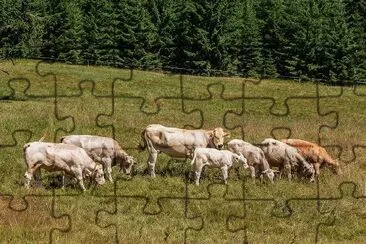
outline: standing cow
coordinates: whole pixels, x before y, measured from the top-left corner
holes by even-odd
[[[305,176],[310,178],[310,181],[314,181],[314,170],[313,166],[306,161],[297,149],[286,144],[282,142],[271,138],[268,138],[261,142],[261,147],[270,166],[279,168],[281,172],[284,171],[287,175],[288,179],[291,179],[291,172],[297,172]]]
[[[251,175],[253,179],[256,177],[264,175],[269,179],[271,183],[273,183],[274,173],[272,169],[271,169],[262,149],[242,140],[238,139],[234,139],[230,141],[229,141],[227,145],[228,150],[229,150],[237,154],[241,153],[247,160],[247,162],[251,171]]]
[[[220,168],[222,172],[225,184],[227,184],[228,171],[236,161],[241,162],[244,168],[248,168],[247,160],[240,152],[239,155],[227,150],[219,150],[212,148],[195,148],[193,157],[191,165],[194,165],[196,178],[195,179],[196,185],[199,185],[200,176],[203,168],[205,166]]]
[[[93,160],[102,164],[105,173],[109,181],[113,183],[112,174],[112,167],[118,164],[125,174],[130,175],[133,164],[134,166],[135,161],[132,156],[130,156],[122,149],[117,141],[112,138],[98,136],[86,135],[71,135],[69,136],[65,136],[60,139],[62,143],[74,145],[83,148],[87,153]]]
[[[319,176],[320,172],[320,167],[328,167],[336,174],[340,174],[341,172],[340,166],[338,162],[331,157],[324,148],[314,143],[309,142],[304,140],[296,139],[283,139],[285,140],[280,140],[288,145],[289,145],[298,149],[307,161],[314,165],[316,175]]]
[[[51,172],[56,171],[60,171],[77,179],[79,185],[84,192],[85,188],[83,182],[83,178],[87,176],[91,177],[95,180],[97,184],[104,184],[105,182],[102,166],[94,162],[83,149],[75,146],[57,143],[32,142],[24,145],[24,157],[27,170],[24,176],[25,180],[25,187],[29,189],[30,181],[35,173],[38,177],[40,174],[40,169],[44,169]],[[65,182],[63,176],[63,188]]]
[[[172,157],[183,158],[192,157],[192,153],[195,148],[211,148],[222,149],[224,142],[224,137],[230,135],[221,128],[216,128],[212,130],[190,130],[168,127],[157,124],[151,124],[144,129],[141,136],[142,140],[139,147],[142,151],[147,148],[149,155],[148,162],[149,172],[152,177],[155,177],[155,166],[158,153],[162,152]]]

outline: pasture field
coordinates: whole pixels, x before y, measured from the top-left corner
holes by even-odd
[[[366,150],[361,147],[352,148],[353,145],[366,145],[366,87],[340,87],[278,79],[274,80],[251,81],[240,78],[200,77],[144,71],[118,69],[106,67],[40,63],[34,60],[0,61],[0,243],[45,243],[51,240],[56,243],[113,243],[117,241],[124,243],[148,242],[153,243],[180,243],[184,241],[206,243],[238,243],[246,240],[250,243],[304,243],[321,242],[364,243],[366,239],[366,199],[361,197],[366,195]],[[251,143],[259,143],[266,137],[284,138],[288,136],[318,142],[325,146],[331,155],[341,162],[343,175],[333,175],[329,170],[323,169],[318,183],[309,183],[299,180],[276,179],[275,184],[252,182],[247,171],[236,169],[230,170],[228,186],[212,183],[221,183],[221,172],[217,169],[206,169],[203,173],[200,186],[194,186],[192,179],[190,160],[174,160],[162,154],[158,156],[155,179],[149,177],[146,172],[147,151],[138,152],[137,147],[142,129],[150,123],[159,123],[167,126],[209,129],[220,126],[231,132],[231,138],[242,138]],[[56,142],[66,134],[92,134],[115,137],[131,156],[137,160],[132,178],[125,177],[116,167],[113,172],[115,183],[107,183],[100,187],[92,186],[83,194],[70,183],[65,190],[60,189],[57,173],[42,172],[44,188],[23,189],[22,182],[25,169],[23,154],[23,146],[26,142],[39,140],[47,130],[47,141]],[[242,100],[243,91],[247,98]],[[287,130],[279,127],[292,128]]]

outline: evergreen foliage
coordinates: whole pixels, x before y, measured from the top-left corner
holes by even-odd
[[[121,67],[162,68],[180,67],[183,72],[209,75],[222,73],[217,71],[238,73],[243,76],[295,76],[301,79],[321,78],[331,82],[347,80],[366,81],[366,2],[361,0],[188,0],[18,0],[0,0],[0,58],[23,58],[46,57],[79,64],[103,64]]]

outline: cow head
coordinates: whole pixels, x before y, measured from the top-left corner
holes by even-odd
[[[240,154],[235,156],[237,161],[241,162],[243,166],[244,169],[247,169],[249,167],[247,163],[247,159],[242,155],[243,154],[239,152],[239,153]]]
[[[229,137],[230,133],[228,132],[224,132],[224,130],[222,128],[218,127],[213,130],[210,136],[211,141],[215,148],[220,149],[222,149],[224,144],[224,137]]]
[[[266,138],[268,139],[263,140],[260,145],[258,145],[263,151],[264,153],[269,154],[273,152],[273,150],[279,146],[279,142],[278,141],[271,138]]]
[[[119,164],[120,166],[120,170],[124,170],[123,171],[126,175],[130,175],[132,170],[132,168],[135,163],[135,161],[133,157],[128,155],[124,155],[122,159],[121,157]]]
[[[334,160],[334,163],[330,165],[328,163],[328,166],[334,174],[339,175],[343,174],[342,170],[338,161],[336,160]]]
[[[102,185],[105,183],[104,172],[103,173],[103,168],[101,164],[97,164],[95,167],[93,174],[93,178],[94,178],[97,184]]]

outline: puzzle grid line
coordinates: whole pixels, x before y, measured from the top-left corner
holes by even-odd
[[[224,127],[229,130],[234,130],[242,126],[230,127],[226,125],[226,115],[230,113],[240,116],[244,113],[245,100],[268,100],[272,102],[269,113],[276,116],[288,116],[290,109],[288,102],[293,99],[316,99],[317,103],[317,111],[320,116],[335,115],[336,119],[336,123],[332,126],[326,125],[320,125],[318,135],[318,142],[321,146],[320,132],[324,128],[336,129],[338,126],[339,113],[334,110],[321,112],[320,103],[320,99],[342,97],[344,89],[341,86],[341,92],[336,95],[323,96],[319,94],[319,83],[316,83],[316,96],[297,96],[287,97],[284,102],[287,112],[282,114],[272,112],[276,102],[276,99],[272,97],[256,97],[246,96],[245,91],[246,83],[242,82],[242,96],[235,98],[225,98],[225,85],[220,82],[212,83],[206,86],[209,94],[208,98],[199,99],[190,97],[185,97],[183,92],[184,80],[183,75],[179,73],[180,89],[181,97],[167,96],[161,96],[154,99],[157,109],[155,112],[147,112],[143,110],[146,100],[144,97],[136,96],[115,96],[114,91],[115,86],[118,81],[128,82],[133,80],[133,69],[130,70],[130,76],[127,78],[114,78],[112,84],[111,96],[104,96],[95,94],[95,81],[91,80],[83,80],[78,82],[79,94],[70,96],[62,95],[58,95],[57,91],[58,87],[57,76],[53,73],[42,74],[39,70],[39,65],[43,63],[41,60],[36,67],[36,73],[42,77],[53,77],[54,85],[54,96],[32,95],[26,93],[32,84],[27,78],[21,78],[26,81],[27,86],[23,92],[26,97],[32,99],[45,99],[54,98],[55,114],[56,120],[62,120],[71,119],[73,126],[70,130],[59,128],[55,131],[53,141],[56,141],[58,133],[72,133],[75,129],[75,121],[73,116],[60,116],[58,112],[57,105],[58,98],[82,97],[84,90],[81,84],[88,83],[92,84],[91,94],[97,98],[111,98],[112,112],[108,114],[99,113],[95,119],[96,125],[101,128],[111,128],[113,137],[115,140],[116,130],[113,124],[101,125],[99,119],[102,116],[111,116],[115,114],[115,98],[129,98],[142,100],[140,107],[140,112],[148,115],[160,113],[161,108],[158,102],[162,99],[176,99],[181,100],[181,109],[183,113],[190,114],[198,111],[202,119],[199,126],[186,125],[185,127],[202,128],[204,119],[203,113],[201,109],[186,110],[185,105],[185,101],[189,100],[194,101],[207,101],[211,100],[213,95],[210,89],[211,86],[221,86],[220,98],[225,101],[241,99],[242,103],[241,113],[237,114],[236,112],[229,110],[224,114],[223,121]],[[53,189],[52,194],[35,195],[31,194],[22,196],[21,198],[25,204],[26,208],[18,210],[12,207],[13,195],[8,193],[1,193],[0,197],[10,197],[8,208],[14,211],[25,211],[28,207],[27,197],[37,197],[52,198],[52,207],[51,216],[55,218],[67,218],[69,223],[68,227],[64,229],[51,229],[49,236],[49,242],[52,243],[52,238],[54,231],[67,232],[71,230],[72,226],[72,216],[65,214],[57,215],[55,211],[56,197],[78,197],[82,194],[56,194]],[[366,197],[356,195],[357,185],[353,182],[345,182],[338,186],[340,194],[338,197],[320,197],[319,190],[319,182],[317,182],[317,196],[313,198],[290,198],[285,201],[285,207],[289,214],[284,217],[290,217],[293,211],[289,204],[294,201],[316,201],[318,210],[320,214],[325,214],[320,211],[319,202],[324,201],[334,201],[344,198],[344,193],[341,187],[345,184],[353,185],[353,190],[351,196],[356,199],[364,199]],[[185,194],[181,197],[157,197],[157,204],[162,212],[161,200],[167,199],[184,201],[186,210],[189,201],[200,200],[209,200],[211,197],[211,193],[208,189],[209,198],[199,198],[189,197],[187,175],[185,178]],[[161,212],[151,214],[145,211],[150,199],[144,196],[118,195],[116,191],[116,185],[119,179],[114,182],[114,195],[110,195],[98,196],[103,198],[115,198],[115,209],[117,212],[117,198],[140,198],[145,200],[145,205],[141,213],[146,214],[157,215]],[[24,134],[28,134],[27,141],[34,137],[32,130],[20,129],[12,132],[13,144],[0,145],[0,148],[13,147],[18,146],[18,142],[16,134],[20,133]],[[226,189],[224,199],[228,201],[241,201],[244,205],[249,202],[273,201],[274,206],[277,204],[274,198],[262,199],[255,198],[253,199],[249,198],[225,199],[228,187],[225,185]],[[334,225],[335,220],[330,222],[321,222],[316,226],[315,235],[315,242],[319,241],[318,237],[321,227]],[[200,218],[203,224],[198,228],[187,227],[184,233],[185,241],[186,241],[188,230],[201,231],[205,223],[202,216],[196,216],[192,218]],[[11,90],[10,97],[15,96],[15,90],[12,86],[13,82],[20,79],[18,78],[13,78],[8,80],[8,88]],[[353,159],[349,162],[353,162],[356,158],[356,154],[355,149],[359,147],[366,148],[363,144],[352,145]],[[100,226],[96,216],[105,209],[99,209],[96,215],[95,224],[103,228],[108,228],[109,226]],[[357,86],[354,86],[353,93],[357,96],[366,96],[361,93],[357,93]],[[247,236],[247,231],[246,227],[233,231],[227,227],[228,232],[233,232],[244,230]],[[290,133],[292,128],[281,127],[276,128],[272,128],[271,135],[274,135],[272,130],[281,129],[289,129]],[[341,155],[343,148],[339,145],[327,145],[324,147],[339,147]],[[241,216],[228,216],[226,220],[234,218],[246,218]],[[218,183],[211,183],[206,187],[208,188]],[[244,129],[240,128],[242,132],[242,138],[244,138]],[[245,184],[243,184],[243,192],[245,192]],[[183,214],[189,219],[187,212]],[[118,239],[118,233],[116,233],[116,242]],[[272,213],[274,217],[280,217]],[[262,82],[261,78],[258,83]],[[126,148],[129,149],[137,149],[135,148]]]

